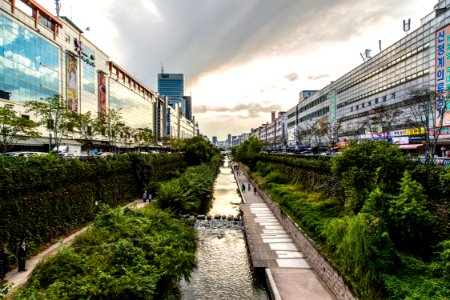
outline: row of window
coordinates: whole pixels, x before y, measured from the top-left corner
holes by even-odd
[[[340,123],[350,120],[368,116],[372,114],[374,109],[372,109],[363,112],[351,115],[348,115],[340,118],[338,121]],[[385,106],[385,109],[388,110],[404,107],[409,105],[409,102],[407,98],[406,100],[388,105]]]
[[[365,102],[362,103],[358,104],[354,107],[350,107],[350,110],[352,113],[355,107],[355,110],[359,110],[360,107],[361,109],[365,108]],[[375,106],[376,105],[379,103],[379,99],[378,97],[373,100],[373,103],[372,100],[367,101],[367,105],[368,107],[372,106],[372,102]],[[389,97],[390,100],[395,99],[396,95],[396,93],[394,92],[390,94]],[[382,99],[382,102],[386,102],[388,99],[388,95],[384,95],[381,99]]]
[[[318,105],[323,102],[327,101],[328,97],[328,95],[326,94],[324,94],[313,101],[301,107],[300,107],[299,111],[300,113],[310,109],[311,108]]]
[[[151,103],[121,84],[114,80],[110,80],[110,89],[109,108],[120,109],[121,114],[124,119],[128,125],[134,128],[143,128],[152,126],[153,122],[153,106]]]
[[[416,73],[397,80],[373,90],[369,91],[358,96],[350,99],[344,102],[337,105],[337,108],[340,108],[368,97],[387,90],[395,87],[429,74],[429,69],[425,69]]]
[[[425,43],[427,44],[422,45],[403,55],[381,67],[375,70],[361,78],[360,78],[345,86],[344,87],[337,90],[337,94],[339,94],[348,89],[384,71],[406,60],[410,57],[416,55],[421,52],[429,48],[430,47],[430,43]]]
[[[301,118],[300,117],[300,122],[304,122],[312,119],[318,117],[325,115],[330,111],[329,106],[325,106],[327,107],[322,108],[307,115]]]

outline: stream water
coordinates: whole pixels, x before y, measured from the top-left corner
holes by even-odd
[[[243,228],[241,221],[213,220],[197,220],[195,225],[198,235],[199,243],[196,255],[197,259],[197,268],[193,271],[190,281],[181,283],[184,300],[203,299],[269,299],[262,275],[258,276],[253,272],[246,244]],[[232,215],[236,216],[239,212],[239,204],[241,199],[237,192],[237,185],[231,169],[230,160],[225,160],[216,181],[214,192],[214,203],[208,214],[213,216],[217,214],[224,215]]]

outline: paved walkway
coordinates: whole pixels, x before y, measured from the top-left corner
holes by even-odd
[[[72,244],[75,238],[79,235],[85,232],[89,226],[86,226],[81,229],[77,231],[69,236],[61,240],[57,243],[48,248],[42,252],[31,258],[26,260],[26,271],[22,272],[18,272],[17,267],[6,274],[5,279],[6,280],[13,283],[12,290],[11,288],[10,292],[19,287],[25,284],[34,269],[39,262],[45,258],[51,255],[56,254],[58,249],[62,246],[66,246]],[[130,203],[124,207],[142,208],[149,202],[143,203],[141,199]]]
[[[240,175],[235,174],[239,188],[243,182],[246,187],[246,191],[241,193],[245,203],[240,205],[240,208],[243,213],[243,218],[247,240],[252,262],[254,268],[264,268],[266,273],[267,280],[274,299],[294,300],[322,300],[335,299],[331,292],[328,290],[310,266],[304,256],[297,248],[292,239],[260,196],[253,191],[253,184],[249,192],[248,185],[249,180],[240,170]]]

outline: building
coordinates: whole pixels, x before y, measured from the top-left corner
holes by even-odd
[[[94,116],[103,114],[109,109],[119,110],[124,124],[135,132],[145,128],[151,129],[159,139],[165,135],[162,126],[167,120],[163,120],[163,111],[167,101],[160,97],[123,68],[119,66],[105,53],[83,35],[83,31],[68,18],[54,16],[33,0],[22,1],[0,0],[0,105],[13,104],[16,111],[24,117],[33,119],[35,117],[27,113],[24,104],[29,101],[43,99],[59,94],[70,110],[80,113],[92,112]],[[184,138],[198,134],[198,124],[177,115],[176,120],[177,137]],[[26,145],[41,146],[43,151],[49,147],[48,138],[39,138],[24,142]],[[63,138],[63,143],[80,145],[80,136],[74,133],[69,133]],[[99,135],[95,137],[98,145],[108,145],[106,138]],[[40,127],[43,136],[50,134],[46,128]],[[136,144],[134,138],[130,136],[130,143]]]
[[[324,138],[324,144],[333,139],[342,141],[351,139],[366,138],[376,139],[382,136],[392,142],[401,144],[402,148],[422,147],[423,131],[412,128],[408,121],[411,117],[408,99],[413,88],[427,88],[435,91],[442,95],[437,103],[438,109],[446,104],[445,90],[450,87],[450,32],[450,0],[442,0],[436,4],[433,11],[421,20],[421,26],[398,41],[372,57],[368,57],[362,64],[318,91],[303,91],[300,95],[298,104],[287,111],[288,143],[292,145],[298,144],[299,132],[311,130],[314,124],[321,120],[325,119],[330,129]],[[387,133],[378,128],[368,125],[367,121],[380,111],[380,107],[386,110],[399,110],[400,114],[392,123]],[[443,124],[445,128],[440,138],[441,144],[450,141],[450,117],[446,115]],[[302,144],[309,143],[303,139]],[[260,134],[264,129],[259,127]]]
[[[185,115],[186,119],[193,121],[192,120],[193,115],[192,106],[192,96],[183,96],[183,100],[185,104],[186,109],[185,110]]]
[[[158,74],[158,92],[160,96],[164,96],[168,97],[169,105],[175,108],[175,103],[179,104],[182,110],[182,114],[186,117],[186,106],[184,98],[183,100],[184,90],[184,74],[178,73],[165,73],[163,72]]]

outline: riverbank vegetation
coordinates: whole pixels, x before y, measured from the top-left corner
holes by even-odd
[[[161,181],[169,179],[183,171],[187,166],[183,158],[183,154],[171,154],[143,155],[133,153],[125,155],[116,155],[105,158],[99,158],[87,160],[71,159],[63,159],[49,155],[45,156],[23,157],[0,157],[0,209],[1,213],[0,222],[0,245],[6,244],[9,249],[14,250],[18,247],[20,240],[25,239],[27,243],[28,253],[32,254],[44,246],[92,221],[99,209],[99,205],[106,204],[112,207],[125,204],[139,197],[145,186],[153,185]]]
[[[148,206],[142,209],[117,208],[113,209],[105,207],[91,227],[69,247],[65,247],[56,255],[49,258],[43,263],[39,264],[33,272],[26,289],[22,289],[15,293],[14,299],[148,299],[180,299],[179,283],[181,278],[189,279],[190,274],[195,264],[196,236],[194,229],[183,221],[174,219],[169,213]]]
[[[260,185],[297,224],[315,241],[317,246],[339,272],[355,295],[361,299],[450,299],[450,224],[450,174],[447,169],[416,164],[403,155],[397,147],[382,141],[353,144],[336,157],[302,157],[253,154],[252,158],[236,156],[246,164],[247,160],[252,173]]]
[[[0,219],[1,243],[7,243],[9,249],[15,249],[14,245],[21,239],[26,239],[29,253],[34,254],[43,246],[56,240],[93,220],[103,206],[114,207],[139,198],[144,188],[155,196],[151,210],[143,215],[127,209],[123,212],[106,209],[94,224],[95,231],[88,233],[89,241],[75,244],[76,251],[71,248],[63,250],[61,261],[50,259],[34,278],[29,288],[22,293],[25,297],[42,292],[45,299],[103,298],[120,299],[178,299],[177,285],[181,275],[187,279],[193,266],[195,251],[195,237],[183,222],[175,220],[182,213],[197,213],[210,205],[214,181],[222,161],[217,149],[203,139],[194,138],[180,143],[180,154],[139,154],[135,153],[88,160],[69,159],[65,160],[53,157],[11,158],[0,160],[0,184],[0,189],[5,197],[0,203],[3,215]],[[131,252],[123,257],[126,261],[122,267],[119,263],[122,250]],[[90,279],[99,275],[104,281],[97,291],[95,286],[101,283]],[[96,270],[92,270],[96,260],[113,266],[99,265]],[[74,276],[72,281],[57,280],[58,276],[66,277]],[[149,278],[142,278],[147,282],[139,282],[139,276],[149,272]],[[70,289],[74,296],[64,296],[64,289]],[[91,261],[77,266],[79,261]],[[59,266],[68,263],[68,269]],[[136,283],[136,290],[129,290]],[[152,287],[154,292],[147,293]],[[12,259],[9,264],[15,265]]]

